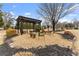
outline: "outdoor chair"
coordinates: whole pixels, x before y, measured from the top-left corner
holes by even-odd
[[[30,31],[30,37],[35,38],[36,37],[36,33],[32,31]]]
[[[40,36],[44,36],[46,34],[43,32],[38,32],[39,37]]]

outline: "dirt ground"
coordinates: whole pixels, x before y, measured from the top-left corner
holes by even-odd
[[[10,44],[11,47],[20,48],[28,49],[29,48],[33,48],[31,47],[35,48],[40,46],[45,47],[47,45],[51,45],[58,44],[60,46],[69,47],[71,49],[73,46],[72,47],[73,43],[65,38],[61,35],[59,35],[64,33],[62,32],[58,32],[54,34],[53,33],[49,34],[47,34],[44,36],[43,36],[38,37],[37,35],[35,39],[30,37],[29,34],[25,34],[21,35],[11,38],[12,41],[13,39],[13,43]],[[79,30],[67,30],[73,33],[76,37],[76,42],[75,40],[74,44],[76,51],[78,51],[79,54],[79,35],[78,37],[79,33]],[[1,45],[5,42],[3,42],[5,35],[6,34],[4,30],[3,30],[1,31],[0,32],[0,45]],[[5,50],[1,48],[0,47],[1,50],[0,51]],[[3,53],[3,55],[4,55],[4,54]]]
[[[67,30],[73,33],[76,37],[76,41],[74,43],[74,51],[75,49],[78,54],[79,56],[79,30]]]
[[[4,44],[3,43],[5,34],[6,34],[4,30],[1,30],[0,33],[0,45]]]
[[[40,46],[45,47],[47,45],[51,45],[58,44],[60,46],[68,47],[68,45],[71,49],[72,47],[72,42],[67,40],[67,39],[64,38],[60,35],[56,33],[55,34],[51,33],[53,34],[48,34],[44,36],[40,36],[39,38],[38,35],[35,39],[30,37],[29,34],[25,34],[18,36],[12,38],[13,42],[14,43],[9,44],[13,47],[20,48],[28,49],[29,48],[33,48],[31,47],[35,48]],[[63,33],[62,31],[61,33]]]
[[[4,30],[1,30],[0,33],[0,56],[9,56],[13,55],[15,50],[11,48],[6,44],[4,44],[4,39],[6,34]]]

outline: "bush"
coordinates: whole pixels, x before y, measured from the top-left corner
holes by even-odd
[[[17,30],[10,28],[6,30],[6,35],[7,37],[11,37],[16,35],[16,31]]]
[[[78,27],[73,28],[76,29],[78,29]]]
[[[73,34],[69,31],[66,31],[63,33],[68,35],[71,34],[69,35]]]
[[[75,36],[69,31],[65,31],[64,34],[72,36]]]
[[[35,24],[35,28],[36,32],[40,32],[41,28],[41,25],[37,24],[36,26]]]
[[[3,27],[4,23],[2,18],[0,18],[0,27]]]

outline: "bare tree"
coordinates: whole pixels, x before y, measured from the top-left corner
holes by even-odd
[[[78,20],[75,18],[72,20],[76,30],[77,29],[79,28],[79,20]]]
[[[14,18],[13,18],[11,13],[4,12],[3,15],[4,27],[4,28],[9,27],[11,27],[12,26],[14,22]]]
[[[69,14],[76,9],[77,5],[75,4],[70,4],[66,3],[68,4],[64,3],[42,3],[44,4],[40,4],[38,13],[46,20],[49,20],[51,22],[53,29],[54,33],[55,31],[55,27],[60,18],[62,18],[67,15]]]

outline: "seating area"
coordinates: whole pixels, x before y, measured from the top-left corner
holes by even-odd
[[[33,18],[28,18],[28,17],[20,16],[17,18],[17,28],[16,28],[18,30],[18,32],[20,32],[21,33],[21,36],[23,34],[23,23],[30,23],[32,25],[33,33],[35,31],[37,32],[36,30],[38,30],[39,31],[40,29],[35,29],[35,25],[37,25],[37,24],[40,25],[41,24],[41,20],[33,19]],[[20,25],[21,24],[21,25]],[[20,27],[21,26],[21,27]],[[28,28],[29,29],[29,28]],[[32,31],[31,32],[32,32]]]
[[[39,26],[39,28],[35,28],[35,27],[37,24],[41,26],[40,23],[41,25],[41,20],[34,19],[22,16],[19,16],[17,19],[17,29],[16,27],[18,34],[22,34],[21,35],[25,33],[27,33],[31,36],[29,37],[35,38],[37,34],[39,36],[45,36],[43,35],[48,34],[52,33],[52,30],[49,28],[45,29],[41,29]],[[28,23],[32,24],[32,29],[28,29],[30,28],[26,29],[23,29],[23,23]],[[20,24],[22,25],[19,25]],[[22,27],[19,27],[20,26]],[[38,27],[38,26],[37,25],[37,27]]]
[[[9,56],[7,55],[12,56],[75,56],[79,55],[79,35],[78,37],[79,33],[79,17],[77,17],[78,15],[78,11],[77,11],[79,8],[76,7],[79,7],[77,3],[69,4],[71,3],[23,3],[25,4],[21,3],[16,3],[10,4],[4,3],[6,4],[2,3],[4,4],[0,4],[0,55],[3,56]],[[75,17],[72,17],[73,16]]]

